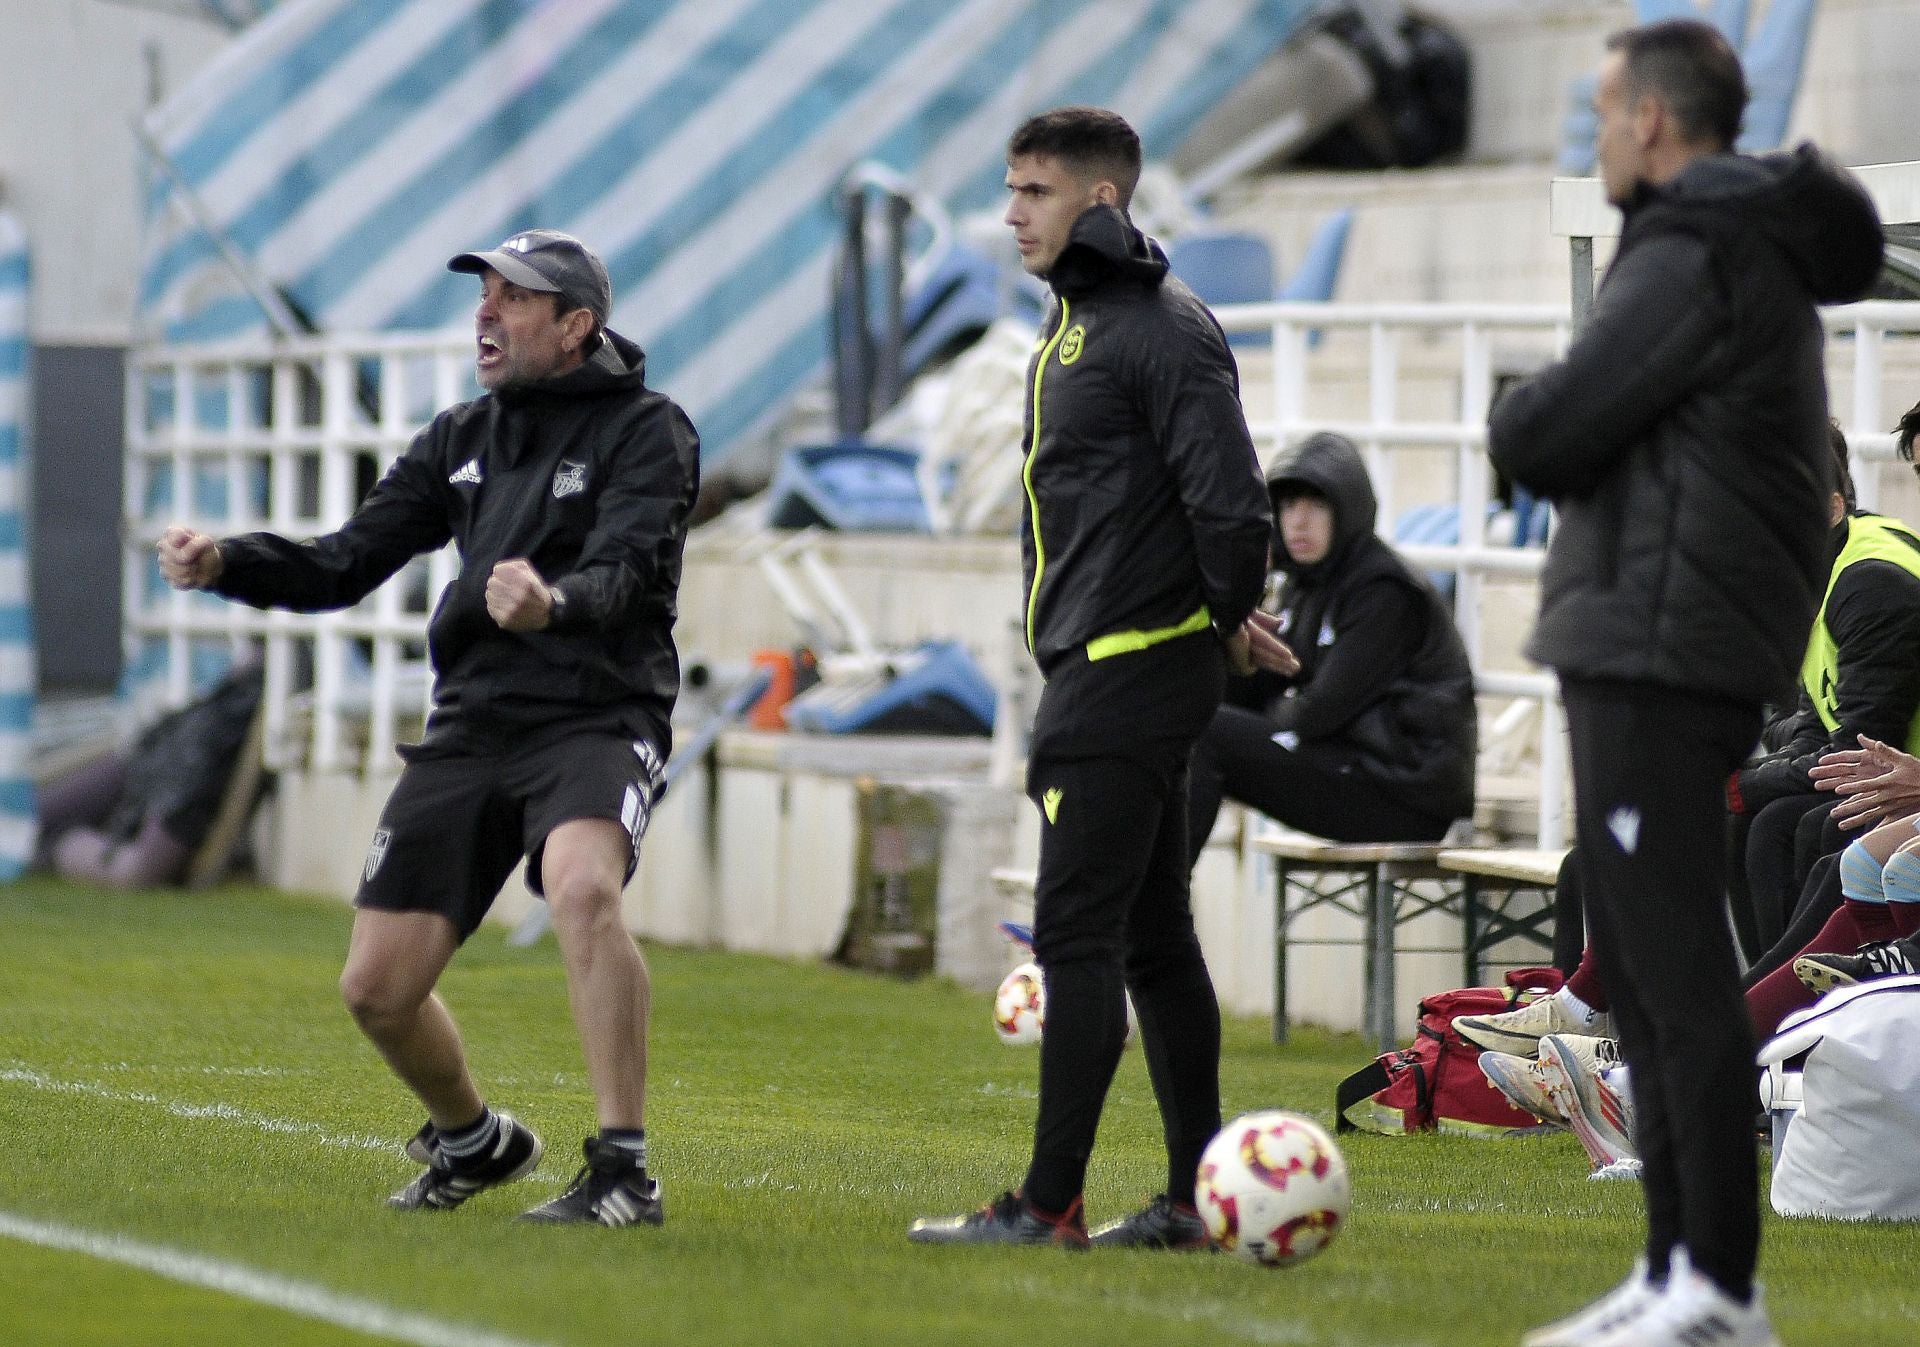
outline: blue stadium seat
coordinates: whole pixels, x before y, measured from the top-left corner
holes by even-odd
[[[1299,265],[1280,290],[1277,298],[1288,301],[1330,301],[1333,295],[1355,212],[1350,207],[1337,210],[1319,225],[1309,243]]]
[[[1209,305],[1269,302],[1275,294],[1273,254],[1266,241],[1256,234],[1221,230],[1201,230],[1175,237],[1169,248],[1169,269]],[[1267,333],[1251,332],[1230,335],[1229,344],[1240,346],[1263,346],[1271,343]]]
[[[768,524],[775,528],[823,527],[846,531],[929,533],[931,526],[918,478],[919,452],[915,449],[854,441],[795,447],[785,452],[769,488]]]
[[[1017,281],[1004,285],[1000,266],[979,250],[957,244],[949,248],[924,282],[903,298],[902,323],[904,334],[901,365],[903,379],[910,381],[935,364],[971,344],[1007,310],[1037,325],[1042,317],[1043,303],[1036,291]]]
[[[1691,0],[1634,0],[1635,25],[1689,17],[1703,18],[1721,30],[1740,53],[1750,87],[1750,100],[1737,148],[1744,152],[1760,152],[1778,148],[1784,141],[1801,74],[1817,0],[1773,0],[1755,34],[1747,35],[1751,0],[1714,0],[1703,10]],[[1590,74],[1574,81],[1569,90],[1569,101],[1557,166],[1562,173],[1578,176],[1594,171],[1597,122],[1592,106],[1596,83]]]
[[[1342,208],[1331,215],[1319,225],[1309,242],[1301,262],[1280,290],[1277,298],[1285,301],[1326,302],[1332,300],[1354,215],[1354,208]],[[1322,337],[1320,329],[1310,329],[1305,336],[1309,348],[1318,347]]]
[[[1743,152],[1760,152],[1778,148],[1785,142],[1790,116],[1801,78],[1808,41],[1816,7],[1816,0],[1772,0],[1758,29],[1746,43],[1741,56],[1750,88],[1750,98],[1738,147]]]

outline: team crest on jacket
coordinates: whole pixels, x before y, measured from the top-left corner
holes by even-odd
[[[1083,324],[1074,324],[1065,334],[1060,345],[1058,355],[1059,362],[1063,367],[1075,363],[1082,353],[1087,332]]]
[[[363,868],[364,881],[371,881],[379,869],[389,849],[391,834],[390,829],[380,828],[373,833]]]
[[[563,460],[552,481],[552,494],[558,500],[584,491],[586,487],[586,463]]]

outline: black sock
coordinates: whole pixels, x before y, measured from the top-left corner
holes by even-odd
[[[486,1160],[498,1142],[500,1126],[498,1115],[489,1108],[483,1106],[483,1111],[475,1121],[462,1127],[450,1129],[438,1129],[437,1147],[455,1168],[472,1166]]]
[[[601,1127],[598,1133],[599,1140],[604,1144],[618,1148],[628,1156],[640,1172],[644,1175],[647,1159],[645,1133],[644,1129],[634,1129]]]

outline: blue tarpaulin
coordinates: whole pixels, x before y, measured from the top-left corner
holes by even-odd
[[[574,231],[604,254],[616,287],[612,325],[648,349],[650,380],[689,407],[712,454],[765,419],[825,364],[828,275],[837,229],[831,189],[853,163],[875,159],[955,210],[998,202],[1005,138],[1026,114],[1067,101],[1107,104],[1135,121],[1151,155],[1171,152],[1202,116],[1293,32],[1312,0],[320,0],[283,0],[146,121],[153,155],[141,308],[153,334],[170,340],[225,339],[268,329],[264,301],[333,333],[465,326],[476,295],[473,278],[445,273],[445,259],[536,224]]]

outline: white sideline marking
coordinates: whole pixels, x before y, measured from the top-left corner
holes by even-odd
[[[113,1102],[146,1104],[160,1107],[172,1115],[189,1119],[213,1119],[238,1123],[264,1132],[310,1138],[328,1146],[366,1150],[395,1150],[398,1144],[392,1140],[354,1134],[333,1134],[313,1123],[281,1119],[226,1104],[191,1104],[140,1091],[120,1090],[90,1082],[60,1080],[22,1066],[0,1067],[0,1083],[16,1083],[51,1092],[83,1095]]]
[[[174,1281],[202,1287],[347,1329],[425,1347],[542,1347],[535,1343],[329,1291],[323,1287],[208,1256],[26,1218],[0,1211],[0,1236],[44,1247],[79,1253],[140,1269]]]

